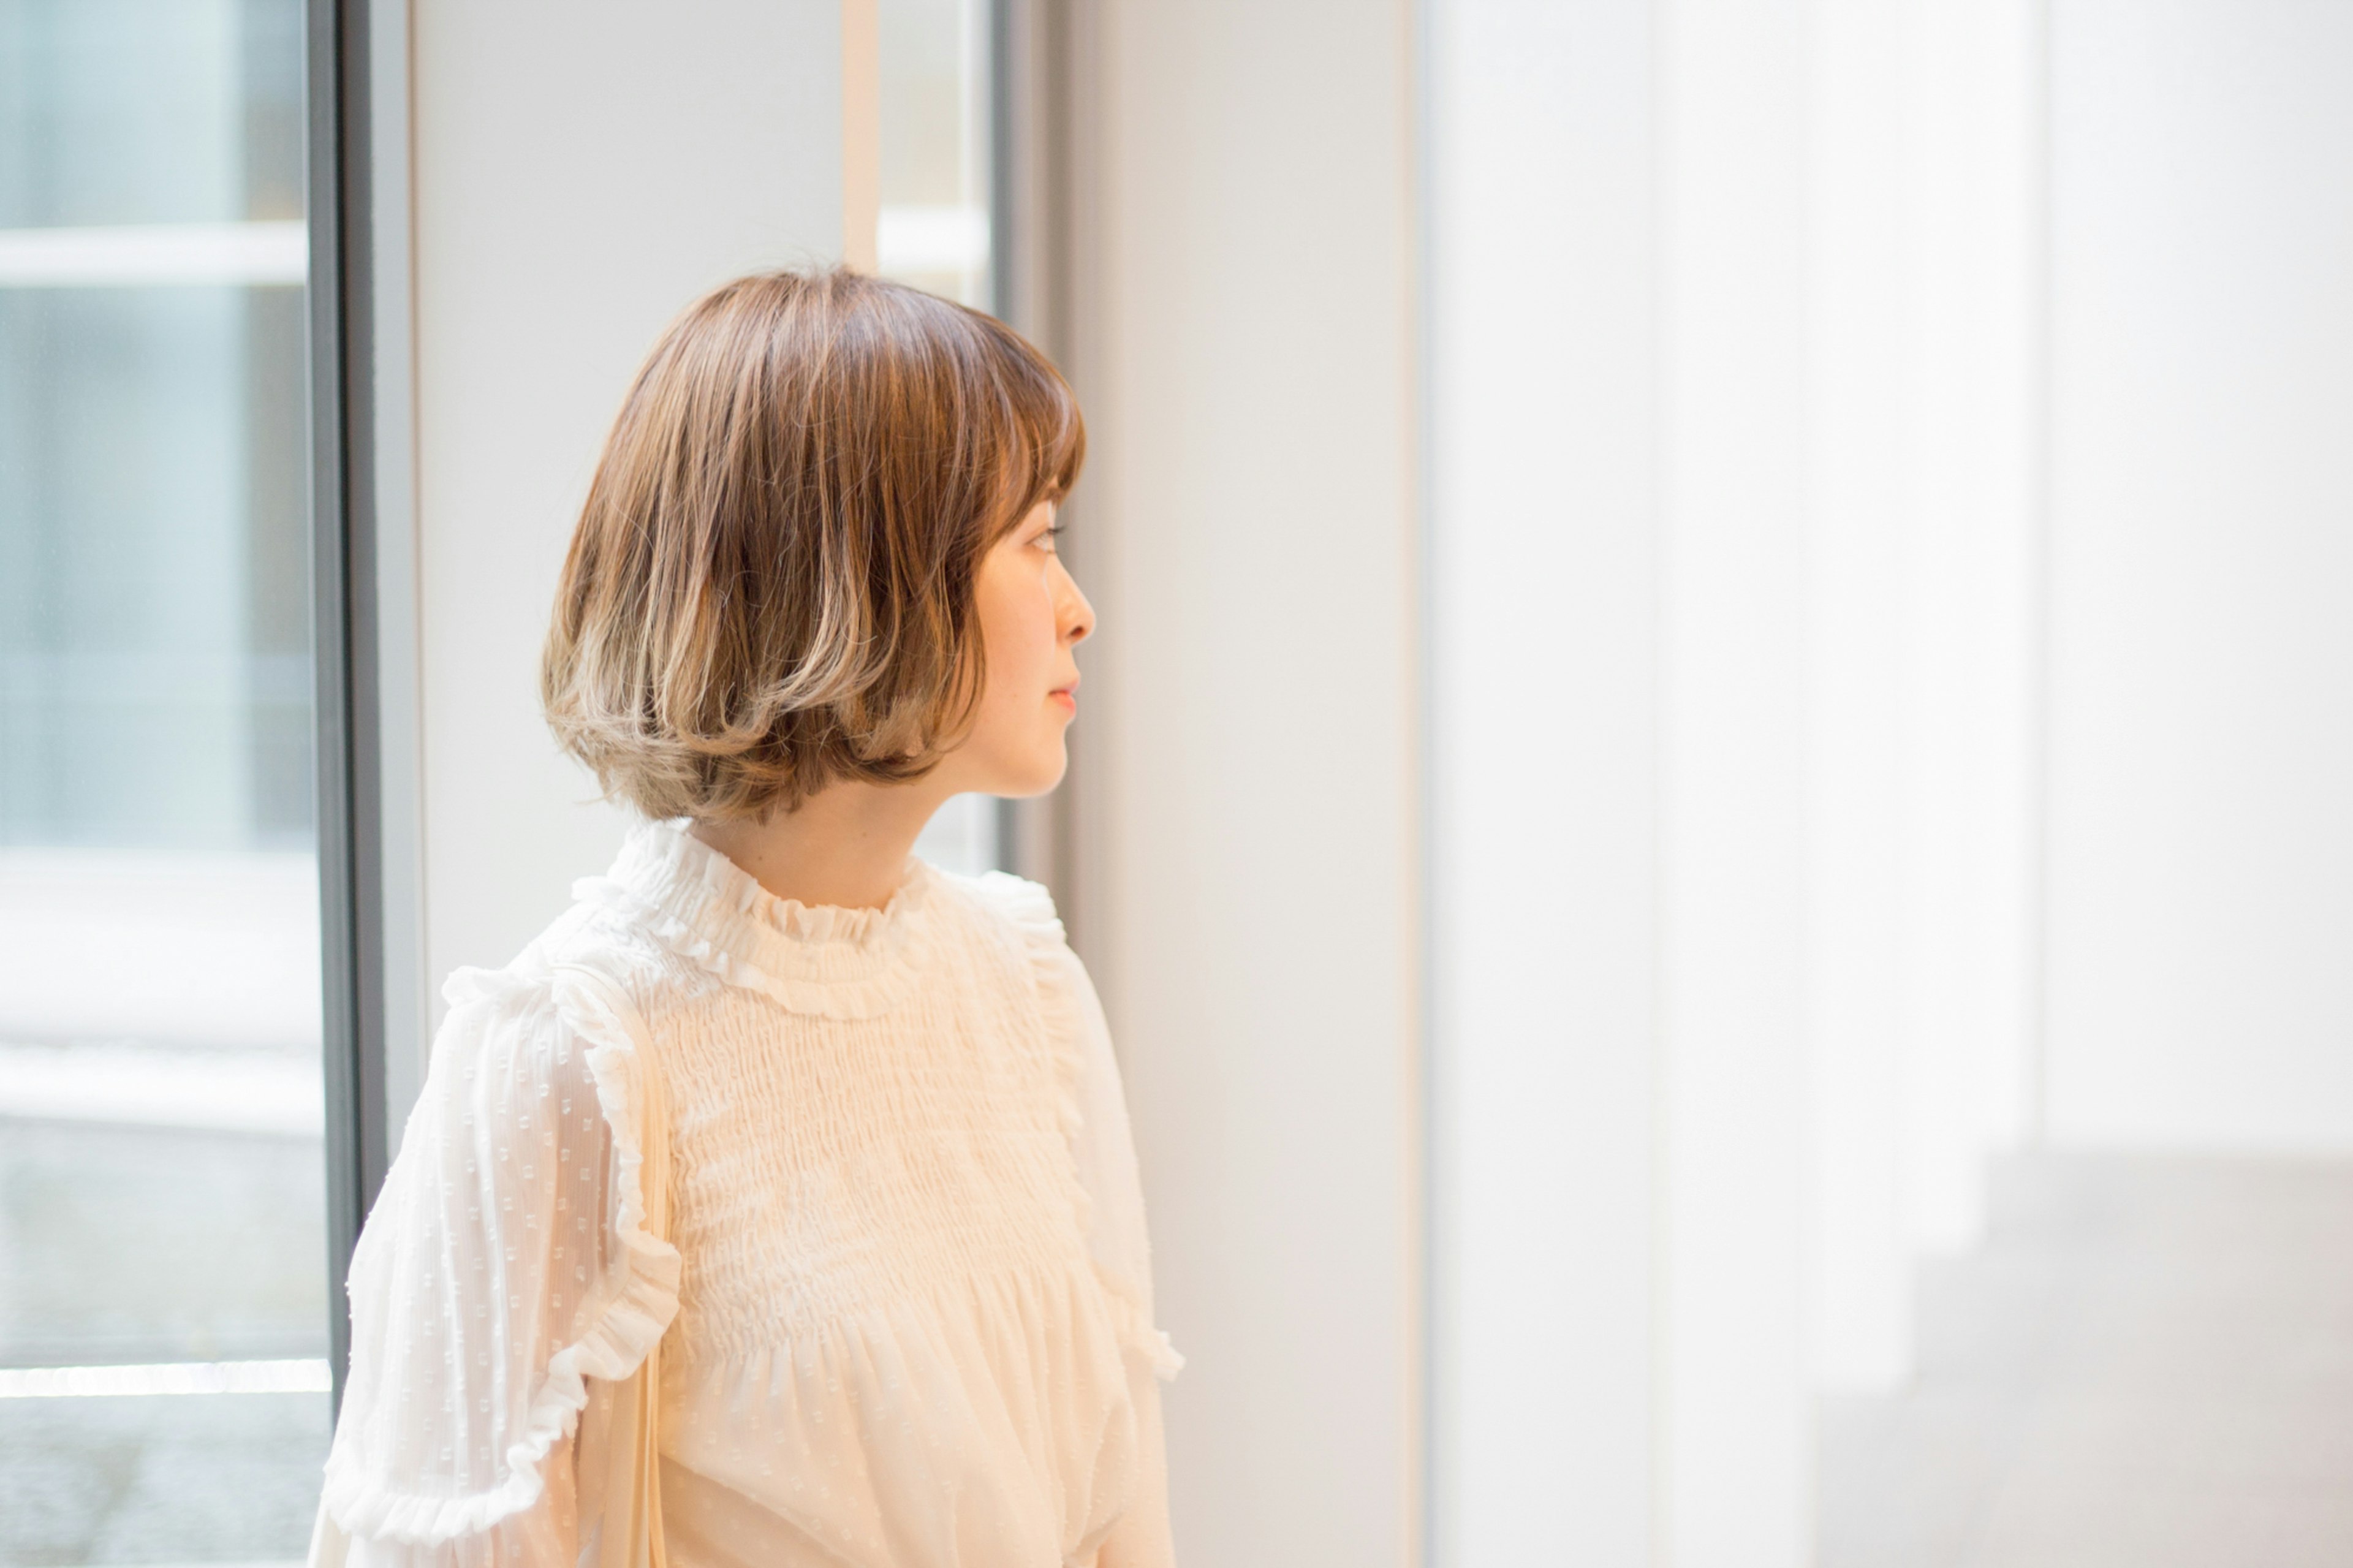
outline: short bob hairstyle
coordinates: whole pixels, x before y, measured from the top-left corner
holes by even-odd
[[[974,600],[983,554],[1039,502],[1061,500],[1077,478],[1084,456],[1084,426],[1067,382],[1036,349],[997,320],[901,284],[839,269],[763,273],[725,284],[690,306],[669,328],[638,374],[607,441],[563,569],[540,673],[543,712],[561,747],[595,773],[606,795],[656,818],[763,819],[839,779],[904,782],[928,772],[967,727],[986,677]]]

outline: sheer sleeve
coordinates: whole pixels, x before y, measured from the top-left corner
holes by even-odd
[[[638,1123],[643,1067],[627,1033],[599,1009],[579,1004],[565,983],[521,963],[512,971],[459,970],[444,991],[452,1007],[437,1038],[424,1091],[353,1258],[351,1368],[329,1460],[312,1563],[357,1568],[471,1568],[491,1563],[572,1568],[580,1542],[572,1445],[592,1382],[628,1379],[647,1358],[677,1310],[678,1253],[646,1231],[639,1191]]]

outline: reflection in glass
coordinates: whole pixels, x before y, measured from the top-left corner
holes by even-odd
[[[301,1556],[326,1437],[324,1255],[306,502],[301,11],[297,0],[0,0],[0,1563],[257,1561]]]

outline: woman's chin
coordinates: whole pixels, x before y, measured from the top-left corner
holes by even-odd
[[[1030,798],[1048,794],[1059,785],[1067,771],[1068,761],[1067,749],[1058,735],[1050,748],[1042,748],[1039,755],[1024,759],[1020,766],[1007,768],[1003,787],[992,788],[991,793],[1008,798]]]

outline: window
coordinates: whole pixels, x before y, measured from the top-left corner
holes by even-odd
[[[328,1432],[328,1313],[320,1049],[321,972],[312,786],[301,8],[296,0],[0,0],[0,1562],[57,1563],[294,1560],[306,1543]]]

